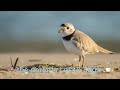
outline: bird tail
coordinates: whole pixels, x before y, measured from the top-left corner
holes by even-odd
[[[108,54],[114,54],[114,52],[108,50],[103,48],[100,46],[98,46],[99,53],[100,52]]]

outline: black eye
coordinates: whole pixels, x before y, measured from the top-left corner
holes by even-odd
[[[69,27],[66,28],[69,29]]]

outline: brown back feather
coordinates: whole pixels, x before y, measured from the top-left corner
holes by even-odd
[[[77,29],[75,33],[74,34],[74,38],[75,36],[74,40],[77,41],[76,46],[80,49],[84,49],[85,51],[91,53],[100,52],[104,53],[113,54],[113,52],[103,48],[96,44],[89,36],[82,32],[78,30]],[[77,44],[78,44],[78,45],[77,46]],[[80,43],[80,46],[79,45]],[[79,46],[79,47],[78,47],[78,46]]]

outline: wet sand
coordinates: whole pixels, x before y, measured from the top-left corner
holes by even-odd
[[[9,68],[11,66],[10,61],[10,57],[11,57],[13,62],[15,62],[15,61],[18,56],[19,60],[17,66],[24,66],[36,64],[49,63],[62,64],[62,65],[66,64],[70,64],[77,65],[78,61],[78,56],[73,54],[67,53],[1,53],[0,56],[0,68]],[[103,73],[95,74],[96,73],[79,72],[76,71],[72,72],[67,71],[65,72],[55,72],[43,73],[39,72],[27,73],[15,71],[4,71],[0,70],[0,79],[120,79],[120,72]],[[86,59],[84,65],[85,66],[93,67],[94,66],[107,67],[111,68],[120,67],[120,54],[95,54],[93,55],[86,55]]]

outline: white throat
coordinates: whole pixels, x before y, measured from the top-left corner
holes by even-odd
[[[71,32],[64,32],[62,33],[62,37],[68,36],[72,34],[73,32],[74,34],[75,29]]]

